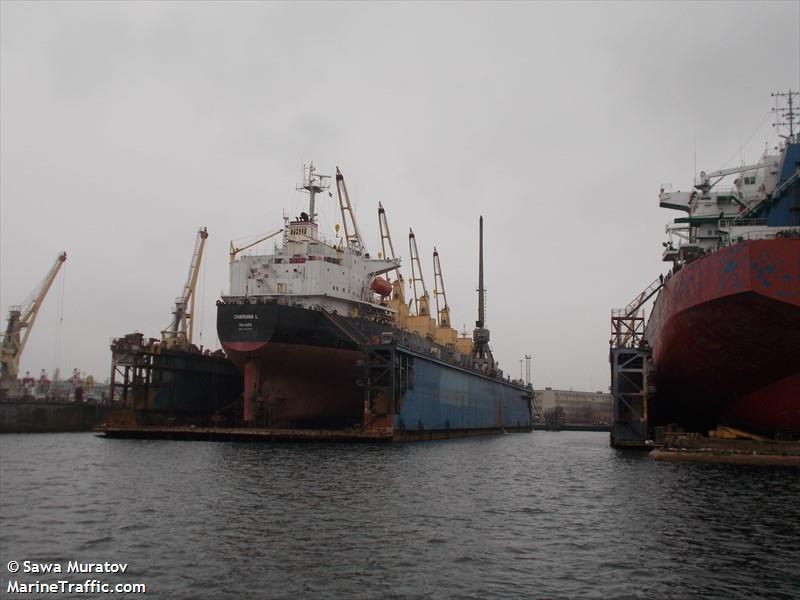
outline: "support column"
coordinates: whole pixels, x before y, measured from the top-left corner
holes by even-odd
[[[251,424],[255,421],[256,400],[260,386],[260,378],[261,364],[259,359],[249,359],[244,366],[244,397],[243,418],[244,424]]]

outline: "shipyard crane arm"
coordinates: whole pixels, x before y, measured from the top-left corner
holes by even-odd
[[[25,347],[42,304],[54,280],[67,257],[66,252],[61,252],[47,274],[34,291],[24,305],[10,307],[7,326],[0,348],[0,379],[9,382],[16,381],[19,369],[19,363],[21,355]]]
[[[439,326],[443,328],[451,328],[449,308],[447,302],[440,260],[438,252],[435,246],[433,252],[434,276],[434,289],[433,291],[436,302],[438,321]],[[440,295],[442,299],[441,306],[439,299]]]
[[[415,314],[419,316],[430,316],[429,298],[425,284],[417,248],[416,239],[413,230],[409,229],[409,245],[412,276],[410,283],[413,290],[414,299]]]
[[[195,291],[205,244],[208,235],[207,228],[204,227],[198,230],[187,279],[181,296],[176,299],[173,320],[167,328],[162,331],[162,343],[169,348],[187,349],[192,343],[195,299]]]
[[[359,231],[357,222],[349,197],[343,175],[337,165],[336,174],[336,179],[337,191],[342,217],[345,239],[347,246],[362,252],[365,251],[363,240]]]
[[[378,216],[382,251],[384,259],[391,260],[398,260],[394,250],[385,210],[379,201]],[[397,299],[401,304],[405,304],[404,293],[404,283],[402,275],[398,266],[395,270],[397,284],[392,286]]]
[[[248,249],[260,243],[270,239],[283,232],[283,227],[269,234],[241,247],[236,247],[232,241],[230,242],[229,259],[231,264],[233,264],[237,255],[243,251]]]

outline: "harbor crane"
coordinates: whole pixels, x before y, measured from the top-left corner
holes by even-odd
[[[380,235],[381,237],[381,246],[384,260],[394,260],[398,259],[394,250],[385,210],[379,201],[378,215]],[[392,283],[393,293],[395,298],[401,305],[405,305],[404,292],[404,281],[401,273],[399,267],[395,269],[396,280]]]
[[[54,280],[67,257],[66,252],[61,252],[47,274],[24,304],[10,307],[8,321],[0,349],[0,389],[9,392],[13,392],[18,384],[17,380],[21,355],[25,347],[42,304]]]
[[[173,320],[167,328],[162,331],[162,344],[165,348],[186,350],[192,345],[195,299],[195,291],[205,244],[208,235],[207,228],[203,227],[198,231],[187,280],[184,286],[183,294],[176,298],[173,314]]]
[[[412,275],[410,283],[412,287],[414,296],[413,301],[416,316],[430,316],[429,298],[425,284],[418,253],[415,235],[411,228],[409,231],[409,245]],[[421,294],[418,292],[421,287]]]
[[[438,322],[439,327],[444,328],[451,328],[449,308],[446,297],[439,255],[435,246],[433,252],[434,278],[434,296],[436,303]],[[442,296],[442,303],[440,306],[439,297]]]

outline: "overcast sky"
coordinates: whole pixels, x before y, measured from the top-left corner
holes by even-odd
[[[59,251],[68,251],[67,266],[47,298],[22,360],[22,370],[81,368],[103,381],[110,372],[109,339],[135,330],[156,338],[170,320],[173,303],[184,283],[198,226],[209,230],[197,322],[203,345],[217,347],[214,302],[228,287],[227,243],[281,227],[283,211],[294,217],[308,199],[294,191],[305,161],[314,160],[321,174],[343,170],[369,250],[378,252],[377,203],[385,205],[395,245],[406,260],[408,226],[415,230],[429,288],[433,288],[431,254],[434,243],[440,252],[453,323],[475,325],[478,216],[485,215],[488,302],[487,321],[500,365],[517,377],[524,353],[532,354],[535,387],[607,389],[610,308],[623,306],[668,267],[660,260],[665,223],[678,215],[656,205],[660,183],[687,190],[696,172],[754,161],[775,137],[770,124],[771,92],[800,87],[800,2],[616,3],[237,3],[0,2],[0,311],[23,301],[47,272]],[[323,228],[332,235],[338,207],[326,197],[320,206]],[[63,288],[63,319],[58,345],[58,305]]]

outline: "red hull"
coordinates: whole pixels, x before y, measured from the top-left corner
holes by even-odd
[[[357,385],[359,374],[358,361],[363,355],[357,351],[271,342],[222,342],[226,355],[244,372],[244,422],[259,422],[275,427],[346,427],[360,422],[363,410],[363,391]]]
[[[692,262],[672,276],[660,293],[647,326],[646,336],[653,349],[657,398],[652,414],[656,422],[676,422],[702,429],[723,423],[765,433],[800,434],[800,239],[776,239],[740,243]]]

